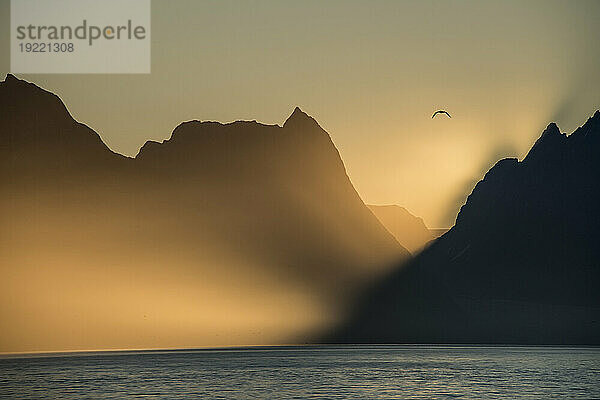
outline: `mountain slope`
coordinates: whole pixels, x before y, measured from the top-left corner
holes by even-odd
[[[568,136],[561,133],[555,124],[550,124],[523,160],[505,159],[498,162],[476,186],[458,215],[455,226],[406,266],[397,270],[377,285],[363,297],[353,318],[333,335],[334,340],[354,342],[489,343],[600,344],[600,236],[597,228],[600,218],[600,112],[596,112],[584,125]]]
[[[93,130],[73,120],[58,96],[9,75],[0,85],[0,231],[1,317],[5,328],[0,336],[0,351],[18,351],[111,348],[194,347],[213,345],[268,344],[301,341],[306,333],[330,323],[347,297],[362,284],[384,272],[393,258],[409,256],[364,205],[348,179],[341,158],[327,133],[310,117],[297,108],[281,127],[241,121],[228,124],[193,121],[180,124],[165,143],[147,142],[134,159],[112,153]]]
[[[417,253],[423,249],[427,243],[435,238],[425,225],[422,219],[413,215],[404,208],[396,205],[368,205],[369,208],[379,220],[397,240],[401,244],[413,254]]]

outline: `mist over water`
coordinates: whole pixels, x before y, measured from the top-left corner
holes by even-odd
[[[318,347],[310,346],[193,351],[82,353],[14,358],[0,358],[0,398],[23,399],[51,398],[72,399],[97,398],[110,399],[133,398],[161,399],[184,398],[226,398],[230,399],[271,398],[287,399],[298,398],[361,399],[367,398],[406,399],[468,398],[517,399],[561,398],[578,399],[598,398],[600,394],[600,348],[504,347],[400,346],[378,346]]]

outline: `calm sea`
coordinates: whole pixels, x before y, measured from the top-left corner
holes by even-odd
[[[133,398],[156,399],[298,399],[317,398],[340,399],[443,399],[450,398],[537,399],[550,398],[589,399],[600,398],[600,348],[405,346],[384,346],[314,347],[310,346],[216,350],[79,353],[10,357],[0,357],[0,399],[116,399]]]

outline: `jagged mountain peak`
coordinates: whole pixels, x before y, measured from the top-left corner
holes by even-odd
[[[11,91],[11,95],[15,95],[19,93],[23,93],[27,95],[31,95],[33,93],[49,95],[55,95],[31,82],[19,78],[12,74],[8,73],[5,78],[4,81],[0,82],[0,88],[7,89],[5,90]]]
[[[17,78],[12,74],[8,73],[5,78],[4,82],[21,81],[21,80]]]
[[[546,159],[550,157],[550,154],[557,154],[561,152],[563,146],[566,142],[567,134],[561,133],[556,123],[552,122],[546,128],[530,150],[523,162],[531,162],[538,159]]]
[[[305,112],[300,109],[300,107],[296,106],[293,111],[288,120],[294,118],[310,118]]]
[[[4,129],[0,131],[0,147],[7,151],[20,153],[19,159],[23,167],[32,168],[37,165],[43,171],[52,163],[63,167],[73,161],[81,166],[94,164],[90,160],[100,157],[109,157],[114,153],[107,147],[98,134],[88,127],[76,121],[72,116],[63,101],[55,94],[33,83],[19,78],[11,74],[7,74],[4,81],[0,82],[0,116]]]
[[[316,120],[307,114],[298,107],[296,106],[294,110],[284,123],[283,128],[290,127],[300,126],[304,127],[308,125],[313,125],[317,127],[320,127]]]
[[[36,118],[40,118],[40,111],[50,116],[53,115],[64,119],[66,113],[70,120],[71,116],[61,99],[55,94],[33,83],[17,77],[9,73],[6,76],[4,81],[0,82],[0,99],[2,106],[6,106],[11,108],[18,107],[24,107],[36,113]]]
[[[548,125],[541,135],[542,137],[550,135],[560,135],[561,133],[559,128],[555,122],[552,122],[548,124]]]
[[[598,127],[600,127],[600,110],[596,110],[594,114],[581,126],[574,132],[569,136],[575,138],[583,137],[587,137],[590,133],[594,131],[599,130]]]
[[[19,86],[24,87],[28,86],[31,87],[38,87],[33,84],[22,79],[17,78],[17,77],[12,74],[8,73],[3,81],[0,82],[0,88],[5,89],[9,89],[13,90],[17,87]]]

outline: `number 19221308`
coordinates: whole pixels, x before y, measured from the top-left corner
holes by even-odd
[[[70,53],[74,51],[74,43],[46,43],[44,42],[40,43],[34,42],[32,43],[19,43],[19,47],[21,52],[32,53]]]

